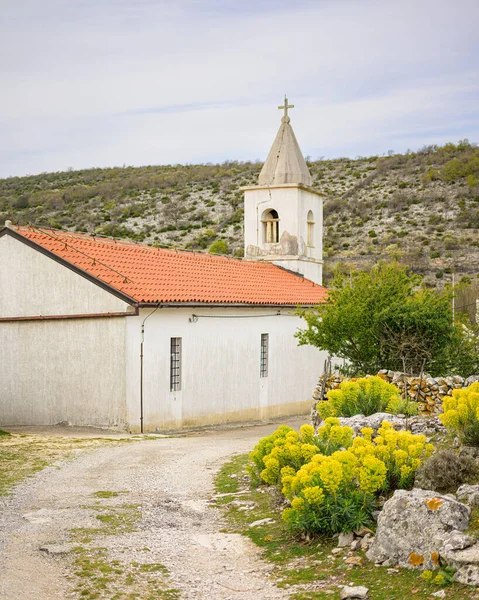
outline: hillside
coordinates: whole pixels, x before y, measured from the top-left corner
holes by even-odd
[[[457,281],[464,277],[475,278],[479,277],[479,148],[465,141],[440,147],[426,147],[416,152],[388,156],[351,159],[320,160],[309,163],[315,187],[327,195],[324,208],[324,251],[326,279],[339,261],[354,268],[364,268],[383,257],[396,256],[426,278],[429,285],[444,284],[455,272]],[[17,224],[32,224],[130,239],[162,246],[206,251],[214,241],[225,240],[230,255],[242,256],[243,197],[239,187],[256,182],[262,164],[229,162],[219,165],[184,165],[111,168],[52,173],[0,180],[0,225],[8,218]]]

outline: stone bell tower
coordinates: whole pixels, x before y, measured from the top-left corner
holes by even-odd
[[[246,259],[270,261],[279,266],[300,274],[318,284],[322,284],[322,243],[323,215],[322,194],[311,187],[312,179],[291,126],[287,110],[292,107],[285,96],[284,106],[277,107],[284,110],[280,128],[259,176],[258,186],[243,187],[245,202],[245,219],[244,230]]]

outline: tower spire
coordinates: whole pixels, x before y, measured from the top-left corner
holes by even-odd
[[[287,96],[285,95],[283,105],[277,108],[285,111],[281,121],[281,125],[267,158],[260,173],[258,182],[260,186],[268,185],[295,184],[312,185],[312,179],[308,168],[306,164],[293,130],[290,124],[290,118],[288,114],[288,109],[295,107],[289,104]]]

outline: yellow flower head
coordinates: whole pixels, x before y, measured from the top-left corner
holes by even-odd
[[[361,429],[361,433],[363,436],[367,441],[371,441],[374,431],[372,428],[368,427],[365,427]]]
[[[311,505],[315,506],[319,506],[323,503],[324,499],[324,493],[322,489],[318,486],[314,486],[305,489],[303,493],[305,500]]]
[[[360,489],[365,492],[370,493],[374,493],[382,488],[386,479],[387,469],[385,463],[371,455],[365,457],[361,469],[360,467],[359,477]]]
[[[300,432],[301,438],[303,444],[310,444],[313,442],[314,432],[314,427],[311,425],[307,424],[303,424],[300,428]]]
[[[291,506],[294,510],[299,511],[303,510],[304,508],[305,503],[304,499],[299,497],[295,497],[291,502]]]
[[[329,459],[322,462],[319,466],[319,472],[321,481],[325,489],[335,495],[341,483],[343,473],[342,464],[328,456]]]
[[[301,454],[304,460],[310,462],[314,455],[319,454],[319,450],[316,445],[305,443],[301,445]]]

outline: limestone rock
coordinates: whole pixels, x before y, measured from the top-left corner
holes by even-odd
[[[351,543],[350,548],[352,551],[356,551],[360,549],[361,545],[361,541],[360,539],[356,539]]]
[[[443,589],[441,590],[440,590],[431,594],[432,596],[433,597],[442,599],[446,598],[446,593],[444,589]]]
[[[454,530],[445,535],[443,539],[443,544],[441,552],[441,555],[446,555],[449,551],[461,550],[470,546],[474,543],[474,539],[470,536],[460,531]]]
[[[374,542],[367,553],[367,557],[374,562],[390,566],[398,564],[402,567],[410,568],[415,566],[424,569],[434,569],[446,538],[453,529],[460,533],[468,527],[470,508],[450,498],[432,491],[415,488],[411,491],[397,490],[391,499],[386,502],[378,520],[378,526]]]
[[[249,524],[249,526],[250,528],[259,526],[273,522],[273,519],[271,518],[265,518],[253,522]]]
[[[443,553],[449,564],[457,568],[459,568],[465,565],[476,565],[479,569],[479,542],[475,544],[465,548],[453,551],[447,553]]]
[[[381,425],[383,421],[388,421],[396,427],[400,428],[404,425],[404,420],[388,413],[376,413],[370,416],[356,415],[352,417],[341,417],[339,420],[341,425],[351,427],[357,436],[363,427],[370,427],[375,431],[377,431]]]
[[[339,536],[337,546],[339,547],[343,547],[350,546],[354,540],[354,534],[351,532],[347,533],[340,533]]]
[[[475,565],[466,565],[458,569],[458,570],[455,574],[455,580],[460,583],[467,584],[465,585],[479,586],[479,566]]]
[[[459,501],[464,502],[472,506],[479,506],[479,485],[462,485],[457,489],[456,495]]]
[[[464,383],[464,387],[468,387],[469,386],[473,384],[471,383],[479,382],[479,375],[474,375],[467,378]]]
[[[463,584],[479,586],[479,542],[467,548],[448,552],[444,554],[444,558],[449,564],[457,569],[455,576],[455,580]]]
[[[362,586],[351,587],[346,585],[341,591],[340,596],[341,600],[354,599],[367,599],[369,590],[366,587]]]
[[[361,541],[361,549],[364,551],[368,550],[368,549],[372,544],[374,541],[374,537],[370,534],[366,534]]]

